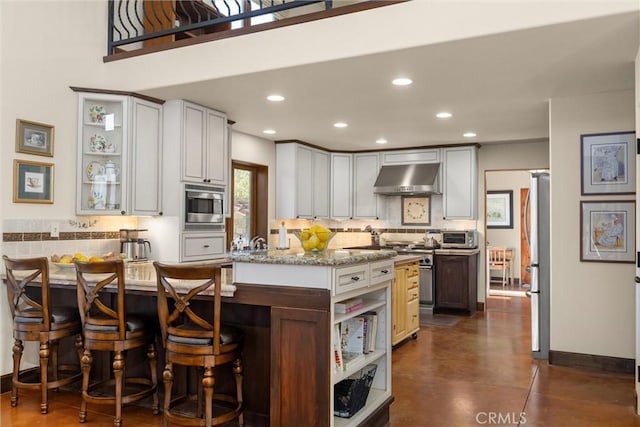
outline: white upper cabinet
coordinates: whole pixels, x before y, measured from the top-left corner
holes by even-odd
[[[354,172],[353,173],[353,218],[364,219],[379,219],[379,211],[381,211],[378,206],[379,201],[378,195],[374,193],[374,186],[379,170],[379,161],[380,157],[378,153],[358,153],[353,155]]]
[[[439,163],[441,160],[441,148],[434,148],[432,149],[402,150],[394,151],[385,151],[381,153],[381,159],[382,165],[397,165],[404,164],[427,163]]]
[[[183,148],[182,163],[182,181],[187,182],[227,185],[228,175],[228,161],[229,157],[227,135],[227,119],[225,114],[185,101],[177,101],[183,103],[182,116],[182,143]]]
[[[136,98],[133,98],[132,115],[132,126],[131,163],[130,173],[131,181],[131,201],[130,206],[132,215],[157,215],[162,213],[162,133],[163,122],[162,106],[158,104]]]
[[[329,218],[329,210],[330,154],[326,152],[295,143],[276,144],[276,218]]]
[[[161,215],[162,149],[162,105],[132,96],[100,93],[79,92],[78,113],[77,176],[77,189],[76,212],[80,215]]]
[[[477,177],[478,172],[477,157],[477,147],[472,146],[443,148],[443,161],[442,166],[443,186],[442,190],[443,194],[443,205],[444,219],[450,220],[461,219],[477,219],[478,190]]]
[[[338,219],[351,219],[353,216],[353,202],[352,173],[353,155],[348,153],[331,153],[331,218]]]

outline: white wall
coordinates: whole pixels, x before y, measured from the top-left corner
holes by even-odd
[[[478,224],[479,246],[481,250],[479,261],[478,290],[478,301],[482,302],[486,300],[485,266],[486,262],[485,243],[486,239],[484,234],[485,226],[485,183],[484,178],[485,172],[522,170],[537,169],[549,169],[549,145],[547,141],[538,141],[536,142],[527,142],[503,144],[484,144],[479,151],[479,195],[479,213]]]
[[[550,103],[551,216],[551,339],[550,346],[552,350],[627,358],[634,358],[634,264],[591,262],[580,262],[580,210],[579,205],[581,200],[630,200],[634,196],[581,196],[580,171],[580,134],[633,131],[635,126],[634,91],[622,91],[618,92],[552,99]]]

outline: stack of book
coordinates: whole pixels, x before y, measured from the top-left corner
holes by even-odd
[[[377,329],[377,313],[373,312],[366,312],[361,315],[348,319],[335,326],[333,347],[334,345],[335,366],[336,370],[348,370],[354,365],[365,358],[365,354],[375,350]]]

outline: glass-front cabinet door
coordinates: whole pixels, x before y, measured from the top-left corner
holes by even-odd
[[[109,215],[127,215],[126,196],[127,166],[128,104],[128,97],[108,94],[80,93],[79,98],[79,115],[78,120],[79,128],[78,159],[77,163],[78,171],[77,214]]]

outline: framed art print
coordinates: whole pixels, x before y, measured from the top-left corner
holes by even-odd
[[[487,228],[504,229],[513,229],[513,190],[505,190],[503,191],[487,191],[486,208],[486,214]]]
[[[633,263],[635,259],[635,201],[584,201],[580,202],[581,210],[581,249],[580,261],[617,262],[626,262]]]
[[[431,209],[430,204],[430,196],[402,196],[402,225],[430,225],[430,213]]]
[[[13,202],[18,203],[53,203],[53,164],[34,162],[23,160],[14,160]]]
[[[53,148],[54,126],[18,119],[16,125],[16,152],[39,155],[49,157],[53,157]]]
[[[617,132],[615,133],[591,134],[581,135],[581,195],[635,194],[635,132]]]

